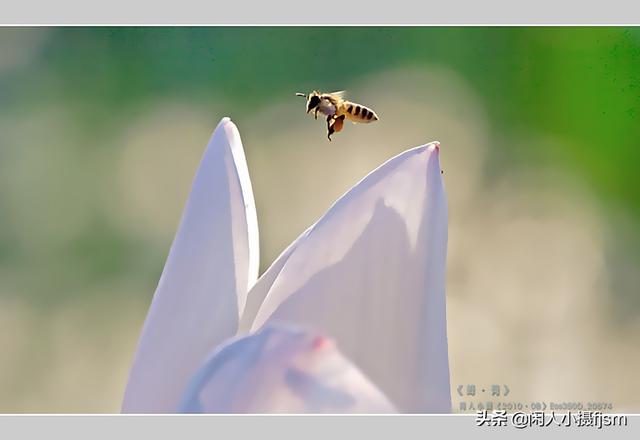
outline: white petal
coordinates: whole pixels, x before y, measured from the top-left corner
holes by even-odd
[[[178,412],[197,413],[383,413],[396,412],[387,399],[366,377],[341,355],[333,342],[325,337],[289,328],[267,326],[258,333],[231,342],[217,350],[194,377],[187,389]]]
[[[201,161],[176,235],[146,319],[125,394],[122,412],[147,413],[174,412],[188,380],[204,360],[213,347],[236,333],[240,316],[245,306],[247,290],[256,282],[259,252],[257,221],[252,191],[241,141],[237,128],[228,118],[224,118],[216,128]]]
[[[313,328],[336,339],[344,353],[371,378],[402,412],[419,412],[430,413],[449,412],[451,408],[446,330],[445,277],[447,238],[447,206],[439,160],[439,144],[434,143],[403,152],[371,173],[335,203],[319,221],[294,242],[258,282],[249,295],[249,302],[260,302],[252,296],[265,297],[253,324],[254,331],[266,322],[284,322]]]
[[[268,270],[260,277],[252,288],[247,298],[246,306],[240,321],[239,332],[244,333],[248,333],[252,328],[255,318],[267,295],[274,281],[278,276],[291,255],[301,240],[311,228],[309,229],[288,246],[272,264]]]

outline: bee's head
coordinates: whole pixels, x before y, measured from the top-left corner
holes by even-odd
[[[307,113],[311,112],[312,111],[319,106],[320,102],[320,96],[319,92],[315,91],[308,96],[307,105]]]
[[[321,101],[320,98],[320,92],[316,91],[314,91],[308,95],[301,93],[296,93],[296,96],[299,96],[307,98],[307,103],[306,105],[307,109],[307,113],[311,112],[312,111],[318,107]]]

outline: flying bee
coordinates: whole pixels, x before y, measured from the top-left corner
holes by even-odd
[[[375,112],[371,109],[362,105],[344,99],[344,91],[329,93],[323,93],[316,90],[309,94],[299,93],[295,95],[307,98],[306,108],[307,113],[313,112],[316,120],[319,112],[326,117],[329,142],[331,139],[331,135],[336,132],[340,132],[343,128],[345,119],[352,121],[354,123],[368,123],[376,121],[379,119]]]

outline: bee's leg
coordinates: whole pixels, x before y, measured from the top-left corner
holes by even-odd
[[[332,116],[328,116],[327,118],[328,140],[331,141],[331,135],[335,132],[334,125],[334,121]]]
[[[317,121],[318,108],[316,108],[314,112],[314,117]]]
[[[344,125],[345,115],[342,115],[338,117],[332,116],[328,116],[327,119],[328,136],[329,140],[331,140],[330,136],[334,133],[341,131]]]

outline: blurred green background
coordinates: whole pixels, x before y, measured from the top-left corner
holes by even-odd
[[[606,400],[620,410],[640,410],[640,390],[634,373],[640,365],[640,291],[640,172],[640,27],[345,27],[41,28],[0,28],[0,412],[117,412],[143,319],[169,249],[192,178],[211,131],[222,116],[230,116],[241,130],[256,198],[261,238],[261,271],[339,196],[371,169],[406,148],[437,139],[443,143],[443,161],[451,212],[448,293],[453,393],[458,384],[508,383],[513,399]],[[375,126],[349,126],[328,144],[322,124],[303,114],[304,102],[293,93],[347,89],[350,98],[373,107],[382,118]],[[455,408],[467,398],[453,394]],[[557,378],[572,373],[569,381]]]

